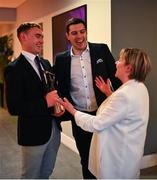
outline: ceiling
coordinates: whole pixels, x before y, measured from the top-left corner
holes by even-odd
[[[16,8],[26,1],[27,0],[0,0],[0,8]],[[9,23],[3,22],[0,21],[0,29],[4,29],[9,27],[11,25]],[[0,34],[1,36],[1,32],[0,30]]]
[[[22,4],[22,3],[26,1],[27,0],[0,0],[0,8],[16,8]]]

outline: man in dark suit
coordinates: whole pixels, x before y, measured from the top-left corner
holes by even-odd
[[[56,79],[57,88],[58,92],[61,97],[67,97],[77,110],[80,110],[87,113],[95,115],[96,111],[98,107],[106,97],[104,94],[99,91],[95,84],[95,78],[100,75],[105,80],[109,77],[111,82],[114,89],[117,89],[121,84],[118,79],[115,78],[115,74],[116,68],[114,59],[107,45],[103,44],[87,43],[87,31],[85,22],[80,19],[76,18],[72,18],[67,22],[66,31],[66,36],[72,45],[71,49],[65,52],[59,53],[56,57],[54,68]],[[90,144],[92,136],[92,133],[84,131],[79,127],[76,124],[73,120],[73,116],[72,118],[66,111],[64,115],[61,119],[61,121],[71,119],[72,121],[72,130],[81,159],[82,170],[83,172],[83,177],[86,179],[90,179],[95,178],[88,169],[88,160]]]
[[[36,178],[40,178],[47,179],[51,174],[53,170],[58,150],[60,143],[60,131],[55,121],[54,116],[52,116],[52,107],[55,105],[56,101],[59,97],[56,90],[49,92],[47,91],[47,87],[45,75],[42,73],[45,71],[51,71],[52,68],[49,62],[39,57],[39,52],[40,54],[42,49],[43,43],[43,35],[41,27],[37,24],[33,23],[25,23],[21,24],[17,30],[17,35],[22,47],[22,52],[18,58],[9,64],[5,70],[6,96],[7,106],[9,111],[11,115],[18,115],[18,144],[21,145],[22,153],[22,173],[21,178],[32,179]]]

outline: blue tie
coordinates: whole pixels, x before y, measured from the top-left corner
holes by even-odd
[[[41,62],[39,61],[41,61],[37,55],[35,58],[35,62],[37,66],[40,76],[41,80],[42,81],[45,86],[46,84],[45,77],[44,76],[44,72],[41,67]]]

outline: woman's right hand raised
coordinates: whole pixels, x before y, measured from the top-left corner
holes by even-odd
[[[107,79],[107,83],[105,83],[105,82],[101,76],[97,76],[99,77],[96,77],[95,81],[96,85],[99,89],[100,91],[106,94],[106,96],[110,96],[112,93],[111,86],[110,85],[111,83],[109,79]]]

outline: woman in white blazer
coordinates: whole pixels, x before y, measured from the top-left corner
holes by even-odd
[[[147,75],[151,69],[151,64],[149,58],[146,53],[139,49],[131,48],[121,50],[119,59],[116,63],[117,70],[115,76],[121,80],[123,84],[118,90],[111,94],[111,91],[109,87],[109,79],[106,84],[101,77],[96,77],[96,84],[99,89],[108,95],[110,95],[101,105],[98,110],[96,116],[94,116],[78,111],[71,105],[65,97],[64,101],[60,100],[59,101],[75,118],[76,124],[83,129],[90,132],[94,132],[92,140],[90,149],[89,166],[89,170],[98,178],[110,179],[111,178],[117,179],[134,178],[138,178],[140,174],[140,165],[143,154],[146,132],[149,116],[149,97],[147,89],[143,82],[144,82]]]

